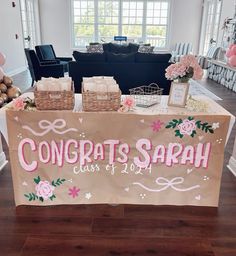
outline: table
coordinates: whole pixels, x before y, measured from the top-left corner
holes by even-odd
[[[1,130],[9,140],[9,147],[16,205],[94,204],[101,203],[122,204],[185,205],[210,206],[218,206],[220,186],[224,155],[224,146],[230,133],[235,120],[233,116],[213,101],[201,96],[200,100],[208,102],[208,113],[194,112],[187,109],[170,107],[166,105],[168,97],[163,96],[160,104],[147,109],[138,108],[132,112],[126,113],[87,113],[81,112],[81,101],[80,95],[76,95],[76,102],[74,111],[6,111],[7,131],[4,127],[5,115],[0,113],[1,125]],[[26,95],[32,97],[32,94]]]
[[[215,60],[209,60],[209,66],[207,70],[208,75],[208,79],[209,78],[226,87],[234,91],[236,91],[236,68],[232,67],[221,61]]]

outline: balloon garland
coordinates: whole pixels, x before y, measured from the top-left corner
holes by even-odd
[[[6,56],[2,53],[0,51],[0,107],[4,106],[6,104],[16,98],[20,96],[21,92],[19,88],[13,85],[13,81],[12,78],[11,78],[4,73],[2,66],[5,64],[6,60]]]
[[[226,56],[228,59],[228,64],[232,67],[236,67],[236,44],[231,44],[226,52]]]

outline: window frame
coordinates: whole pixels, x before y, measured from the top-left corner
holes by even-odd
[[[166,28],[165,47],[159,47],[155,46],[155,49],[159,51],[166,51],[169,49],[171,21],[172,5],[172,0],[135,0],[138,1],[143,2],[143,20],[141,25],[142,27],[142,34],[141,39],[145,42],[147,38],[146,30],[148,25],[147,25],[146,21],[147,17],[147,5],[148,1],[167,2],[168,2],[167,17],[167,24],[163,26],[167,27]],[[87,48],[86,47],[81,45],[77,46],[75,42],[76,39],[74,31],[75,24],[74,19],[74,1],[77,1],[75,0],[70,0],[70,18],[71,48],[74,49],[79,49],[83,50]],[[94,25],[94,41],[99,41],[99,34],[98,30],[99,26],[98,19],[98,1],[100,0],[93,0],[94,2],[95,12],[94,10],[95,15],[94,20],[95,20]],[[123,25],[122,21],[123,1],[126,1],[124,0],[118,0],[119,4],[118,23],[118,35],[122,35],[122,27]],[[110,23],[106,25],[113,25],[111,24]],[[159,25],[155,25],[153,26],[157,26]]]

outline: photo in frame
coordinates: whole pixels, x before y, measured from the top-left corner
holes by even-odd
[[[187,99],[189,88],[189,83],[182,83],[172,82],[171,86],[170,91],[168,102],[169,107],[170,106],[181,107],[185,107]]]

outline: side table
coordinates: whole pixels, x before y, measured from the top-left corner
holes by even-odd
[[[231,67],[229,66],[225,63],[221,61],[213,60],[209,60],[208,62],[209,64],[207,72],[208,74],[208,78],[213,80],[218,83],[236,92],[236,68]]]

